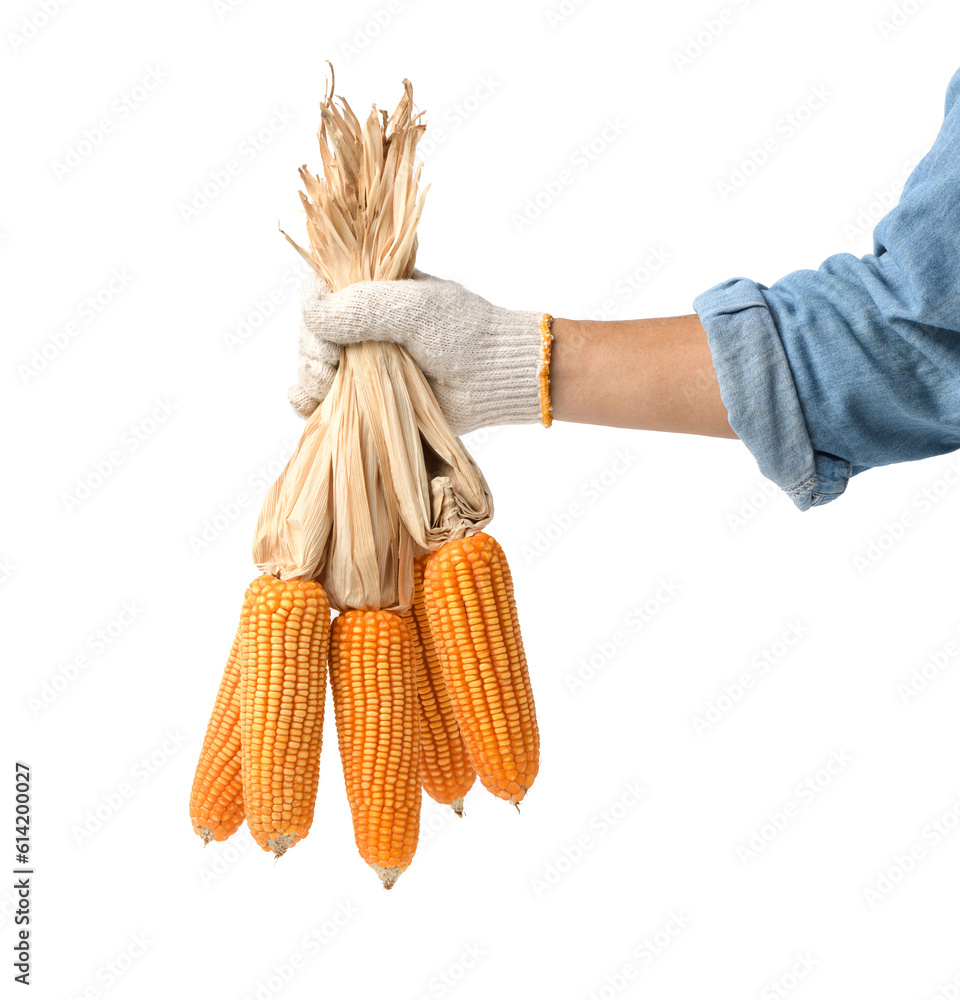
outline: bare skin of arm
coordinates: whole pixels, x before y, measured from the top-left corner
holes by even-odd
[[[704,329],[696,314],[676,317],[614,321],[553,320],[550,376],[552,414],[555,420],[637,429],[664,431],[737,439],[723,405]]]

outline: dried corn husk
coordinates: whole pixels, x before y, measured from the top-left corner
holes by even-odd
[[[413,602],[413,558],[452,537],[481,529],[493,516],[493,500],[480,469],[448,425],[423,374],[399,345],[369,342],[342,349],[338,373],[323,403],[309,418],[297,450],[265,498],[255,532],[252,558],[261,570],[283,578],[305,576],[321,581],[333,608],[404,610]],[[417,197],[422,164],[412,164],[416,145],[426,127],[412,114],[412,84],[403,80],[404,93],[392,117],[374,107],[362,126],[342,96],[334,103],[333,83],[321,106],[320,149],[324,176],[313,176],[300,167],[310,251],[289,240],[335,292],[354,281],[410,278],[417,252],[416,228],[429,184]]]

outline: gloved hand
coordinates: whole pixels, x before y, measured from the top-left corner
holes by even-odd
[[[460,435],[484,426],[541,421],[539,377],[542,353],[541,312],[510,311],[494,305],[455,282],[414,270],[411,279],[358,282],[334,293],[315,272],[305,278],[301,292],[301,316],[298,382],[287,394],[296,412],[306,418],[317,408],[331,386],[339,360],[339,346],[365,341],[392,341],[402,345],[424,373],[453,432]]]

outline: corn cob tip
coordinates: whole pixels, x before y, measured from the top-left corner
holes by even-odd
[[[454,799],[450,804],[450,806],[457,815],[458,817],[463,818],[464,798],[461,796]]]
[[[198,827],[197,832],[203,841],[203,846],[205,847],[216,838],[213,831],[205,827]]]
[[[277,837],[267,840],[267,848],[273,851],[276,859],[278,859],[286,852],[288,848],[292,847],[300,838],[295,835],[289,834],[282,834]]]
[[[391,889],[399,877],[406,868],[406,866],[397,866],[385,867],[378,865],[371,865],[373,869],[380,878],[385,889]]]

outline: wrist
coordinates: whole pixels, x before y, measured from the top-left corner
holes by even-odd
[[[589,374],[586,370],[587,355],[585,348],[588,337],[583,321],[555,317],[552,322],[552,337],[550,363],[550,395],[553,418],[561,421],[584,422],[585,404],[584,388]],[[593,330],[595,337],[601,331]]]

